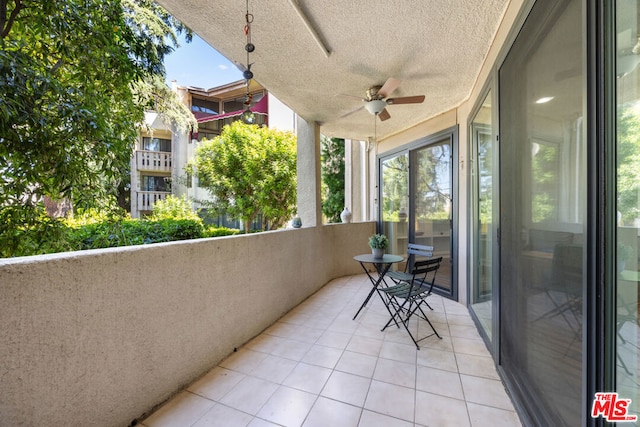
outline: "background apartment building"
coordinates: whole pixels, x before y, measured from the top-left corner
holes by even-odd
[[[282,130],[295,131],[295,114],[287,106],[271,95],[260,85],[252,80],[248,88],[245,81],[241,80],[224,85],[208,89],[186,86],[179,86],[174,82],[173,89],[190,109],[198,122],[198,132],[180,132],[164,121],[162,115],[155,112],[147,112],[145,116],[145,127],[141,129],[131,162],[131,216],[137,218],[147,215],[153,210],[153,205],[171,194],[179,196],[185,195],[193,204],[194,210],[201,206],[198,201],[209,200],[210,196],[205,188],[199,187],[197,177],[186,172],[185,167],[192,158],[201,140],[218,137],[224,126],[238,120],[245,119],[262,126],[268,126]],[[248,93],[251,104],[247,105]]]

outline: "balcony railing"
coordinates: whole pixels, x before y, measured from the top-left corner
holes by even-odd
[[[141,171],[171,172],[172,162],[172,152],[158,152],[154,151],[138,150],[136,153],[136,161],[137,169]]]
[[[138,191],[137,194],[137,209],[140,211],[152,211],[155,203],[166,198],[172,192],[146,191]]]
[[[334,278],[362,273],[352,256],[368,251],[367,238],[376,230],[373,221],[277,231],[244,235],[6,259],[0,259],[0,371],[0,425],[66,425],[125,426],[203,375]]]

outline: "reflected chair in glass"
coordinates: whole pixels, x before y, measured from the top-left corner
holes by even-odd
[[[380,289],[388,298],[388,306],[393,313],[391,318],[382,329],[384,331],[390,324],[400,321],[418,349],[420,348],[418,342],[433,335],[442,338],[428,318],[422,307],[423,304],[433,310],[428,304],[426,300],[431,295],[437,272],[440,266],[442,257],[418,261],[415,261],[411,270],[407,275],[409,279],[400,281],[394,286]],[[414,315],[426,321],[432,329],[433,333],[419,339],[415,338],[408,325],[409,321]]]
[[[582,245],[574,244],[556,244],[553,251],[551,278],[550,286],[545,288],[545,292],[554,307],[538,318],[538,320],[557,316],[561,316],[573,332],[580,335],[582,328],[582,306],[583,298],[582,294],[583,290],[582,284],[583,278],[583,249]]]
[[[546,312],[536,318],[534,322],[544,321],[549,331],[556,338],[547,342],[555,342],[559,351],[563,348],[563,357],[570,355],[577,358],[580,353],[582,340],[583,312],[582,308],[583,302],[583,246],[579,244],[556,244],[553,250],[553,257],[551,263],[551,280],[545,284],[544,290],[546,297],[544,306],[550,306]]]
[[[632,365],[635,363],[636,355],[639,349],[638,344],[640,340],[640,322],[639,324],[640,310],[637,287],[640,285],[636,273],[635,277],[631,280],[619,274],[618,281],[617,303],[616,318],[616,329],[618,340],[616,355],[619,364],[624,370],[627,375],[636,381],[640,376],[640,372],[636,369],[629,369],[627,361]],[[636,296],[628,300],[624,298],[624,294]],[[633,292],[629,293],[627,288],[632,288]]]

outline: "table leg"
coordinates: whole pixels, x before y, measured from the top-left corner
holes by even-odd
[[[391,267],[391,263],[381,264],[375,264],[376,270],[378,274],[378,279],[376,280],[373,278],[362,262],[360,262],[363,269],[369,278],[373,286],[367,297],[354,316],[353,319],[354,320],[369,301],[374,293],[374,292],[378,292],[378,287],[384,280],[384,276]]]

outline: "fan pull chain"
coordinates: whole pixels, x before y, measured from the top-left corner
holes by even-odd
[[[377,124],[378,114],[376,114],[373,116],[374,124],[374,133],[373,144],[374,152],[378,153],[377,152]]]
[[[246,0],[246,7],[245,22],[244,31],[247,41],[245,48],[247,55],[247,65],[246,70],[242,73],[248,85],[250,80],[253,78],[253,74],[251,70],[250,55],[255,49],[255,45],[251,42],[251,25],[255,17],[249,12],[249,0]]]
[[[246,7],[244,33],[246,38],[246,43],[245,47],[247,58],[247,65],[243,75],[246,81],[246,96],[244,104],[245,106],[245,110],[242,114],[242,121],[248,124],[255,124],[255,117],[253,113],[250,109],[252,102],[253,95],[250,92],[250,83],[254,76],[251,70],[252,63],[250,61],[250,54],[255,51],[255,46],[252,42],[251,33],[251,24],[253,23],[254,17],[249,11],[249,0],[246,0]]]

